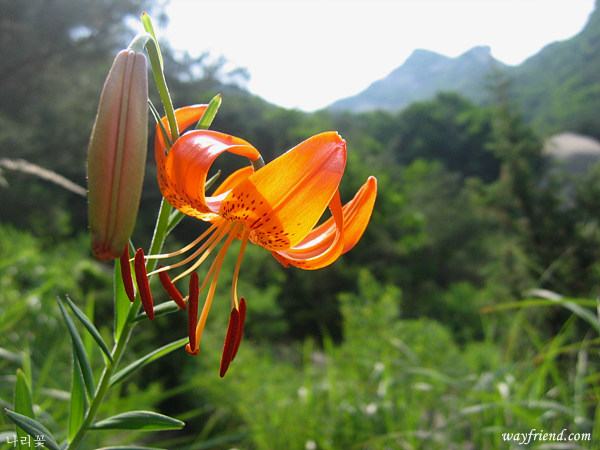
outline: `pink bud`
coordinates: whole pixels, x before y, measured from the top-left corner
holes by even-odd
[[[102,261],[118,258],[127,244],[135,226],[141,194],[146,160],[148,128],[148,92],[146,59],[143,54],[130,50],[122,50],[115,59],[104,85],[97,114],[88,149],[88,215],[92,249],[95,257]]]

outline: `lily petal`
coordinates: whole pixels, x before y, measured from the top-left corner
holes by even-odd
[[[231,174],[224,180],[214,192],[213,195],[216,196],[221,194],[232,189],[247,178],[255,172],[252,166],[246,166]]]
[[[199,219],[208,220],[215,218],[219,210],[222,200],[229,192],[224,192],[220,195],[212,197],[206,197],[205,186],[208,172],[215,159],[224,152],[228,152],[244,156],[253,161],[260,157],[259,152],[247,142],[239,138],[210,130],[196,130],[187,133],[179,138],[173,145],[165,159],[164,164],[158,167],[159,181],[163,195],[171,205],[175,207],[185,214]]]
[[[282,155],[259,170],[237,185],[222,202],[219,214],[227,220],[242,221],[251,231],[250,240],[270,250],[286,250],[302,241],[315,225],[334,196],[345,168],[346,158],[346,149],[345,142],[336,132],[327,132],[312,137]]]
[[[294,247],[286,251],[272,252],[273,256],[286,267],[292,265],[310,270],[324,267],[332,263],[341,255],[352,249],[362,236],[371,216],[377,193],[377,181],[375,177],[369,177],[367,181],[359,190],[353,199],[343,207],[343,225],[342,238],[343,248],[339,254],[335,248],[337,236],[339,232],[339,219],[335,218],[334,209],[330,206],[333,217],[309,233],[304,240]]]
[[[318,235],[314,235],[311,239],[306,238],[299,244],[289,250],[285,250],[272,252],[273,256],[285,266],[293,265],[302,269],[313,270],[325,267],[329,265],[339,258],[343,250],[344,245],[343,240],[343,233],[344,223],[343,210],[338,190],[336,192],[329,205],[332,215],[331,219],[333,226],[324,228],[322,233]]]
[[[199,104],[184,107],[175,110],[175,117],[180,133],[194,123],[200,120],[209,105]],[[157,165],[159,168],[163,166],[166,155],[166,147],[162,130],[159,123],[156,126],[155,139],[155,156]],[[168,120],[166,116],[161,119],[161,120],[169,136],[172,137],[171,131],[169,129]]]

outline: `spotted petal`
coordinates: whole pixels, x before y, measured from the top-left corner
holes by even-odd
[[[164,164],[158,167],[160,185],[163,195],[171,205],[190,216],[205,220],[211,220],[218,214],[222,200],[228,192],[212,197],[206,197],[205,186],[208,172],[214,160],[224,152],[228,152],[244,156],[253,161],[260,157],[258,151],[247,142],[239,138],[210,130],[196,130],[187,133],[180,137],[174,144],[164,160]]]
[[[206,110],[208,105],[201,104],[188,106],[175,110],[175,117],[180,133],[194,123],[200,120]],[[163,133],[159,124],[156,125],[155,140],[155,155],[157,166],[159,169],[159,184],[165,181],[161,179],[160,169],[164,164],[167,152]],[[163,117],[161,120],[164,127],[170,137],[172,137],[169,127],[167,117]]]
[[[345,167],[346,159],[346,149],[345,142],[336,132],[327,132],[312,137],[285,153],[238,184],[222,202],[219,214],[225,219],[244,222],[247,228],[251,230],[250,238],[253,242],[270,250],[282,250],[289,249],[303,240],[316,224],[331,201],[337,189]]]
[[[334,208],[330,205],[333,217],[309,233],[303,241],[289,250],[272,252],[273,256],[285,266],[293,265],[305,269],[313,270],[325,267],[333,262],[341,255],[351,250],[361,237],[370,219],[377,194],[377,182],[374,177],[370,177],[367,181],[359,190],[353,199],[342,208],[343,214],[343,225],[340,230],[340,220],[336,218]],[[342,249],[338,251],[338,235],[342,235],[341,242]]]

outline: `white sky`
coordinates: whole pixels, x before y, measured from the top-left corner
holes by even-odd
[[[594,0],[296,0],[170,0],[166,8],[170,21],[166,29],[157,30],[160,37],[168,40],[175,49],[186,50],[195,57],[208,49],[213,57],[223,56],[235,66],[247,68],[251,77],[247,87],[250,91],[277,105],[310,111],[324,107],[336,100],[358,93],[402,64],[414,49],[420,48],[455,57],[477,45],[490,45],[494,57],[507,64],[518,64],[551,42],[572,37],[582,29],[594,7]]]

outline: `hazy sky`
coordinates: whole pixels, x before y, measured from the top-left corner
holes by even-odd
[[[214,56],[223,56],[234,65],[248,68],[251,78],[246,88],[270,102],[286,107],[309,111],[324,107],[338,99],[358,93],[374,81],[384,77],[404,62],[414,49],[421,48],[454,57],[478,45],[490,45],[494,57],[510,65],[518,64],[550,42],[571,37],[582,29],[594,7],[594,0],[352,0],[171,0],[165,9],[170,18],[168,27],[159,31],[160,37],[167,38],[175,49],[186,50],[195,56],[207,50]]]

